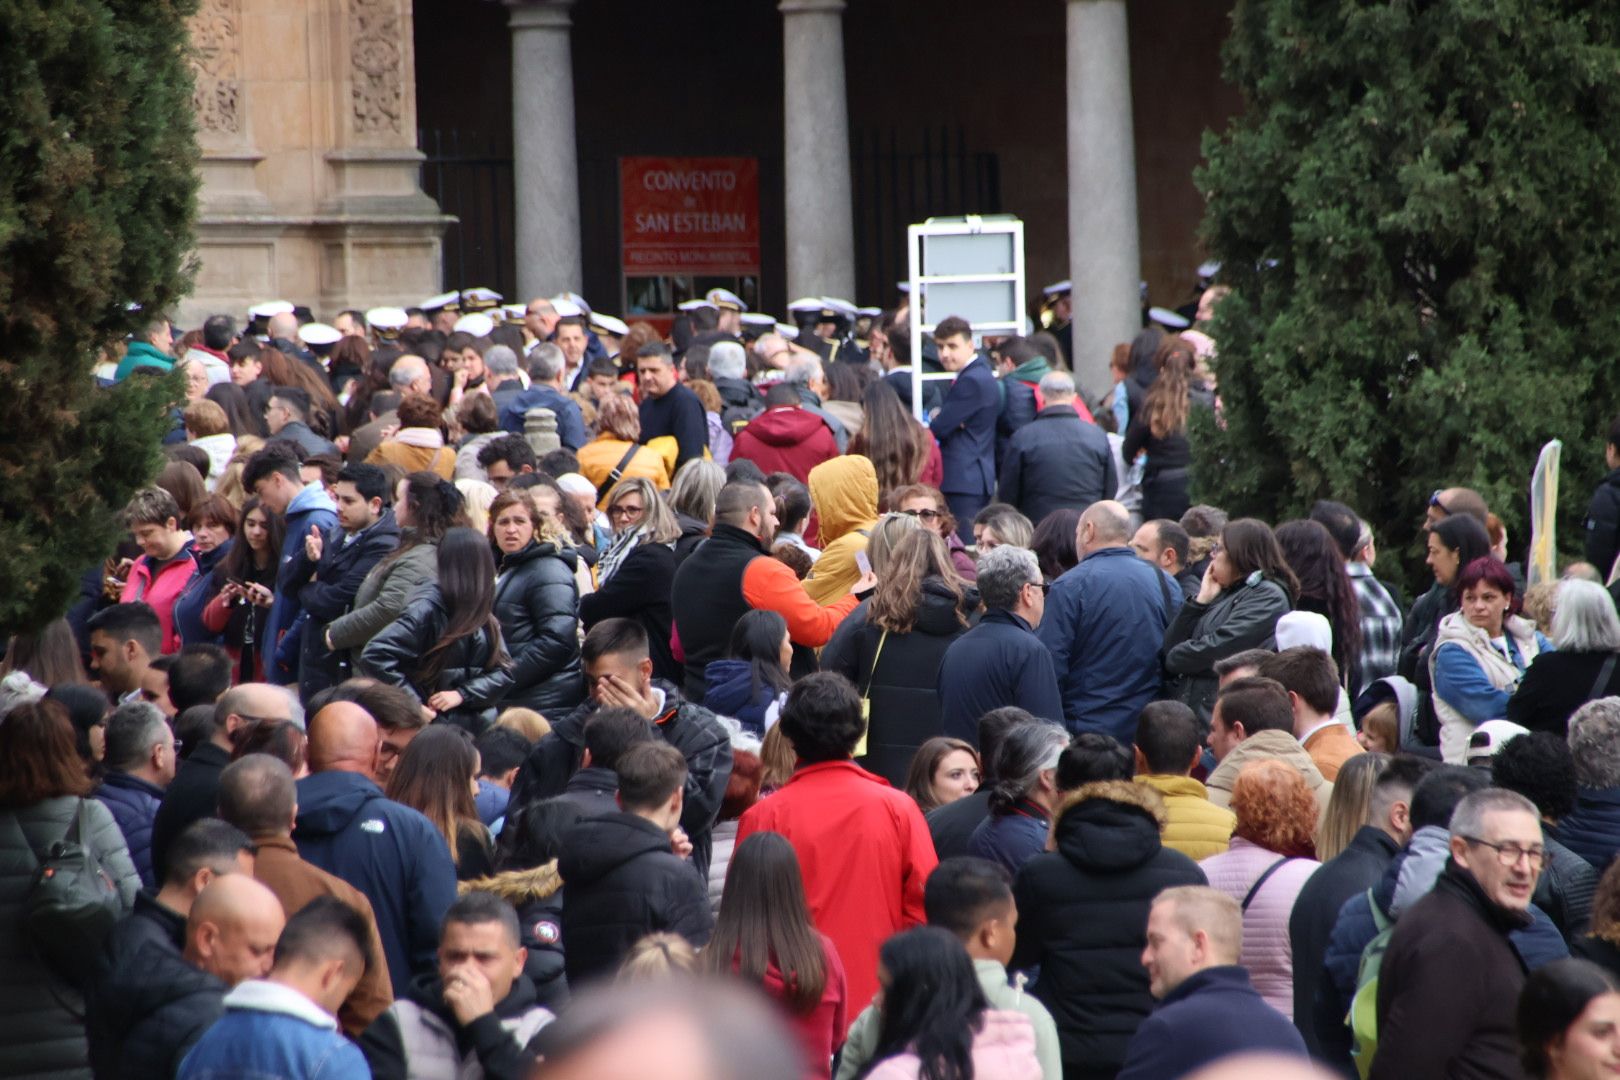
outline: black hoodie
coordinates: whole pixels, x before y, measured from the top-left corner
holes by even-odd
[[[1202,870],[1184,854],[1162,846],[1160,836],[1166,813],[1159,792],[1130,780],[1086,784],[1065,796],[1054,819],[1053,832],[1057,850],[1038,854],[1022,866],[1015,889],[1020,919],[1012,969],[1041,967],[1032,993],[1053,1013],[1066,1069],[1116,1070],[1123,1064],[1130,1038],[1153,1008],[1147,973],[1141,964],[1149,909],[1157,893],[1171,886],[1207,884]]]
[[[568,834],[557,866],[565,885],[561,932],[567,944],[565,960],[569,986],[576,989],[594,977],[611,977],[632,946],[649,933],[667,931],[682,935],[696,948],[706,943],[714,927],[705,880],[691,862],[674,854],[669,836],[646,818],[620,812],[580,821]]]

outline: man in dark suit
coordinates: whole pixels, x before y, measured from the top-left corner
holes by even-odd
[[[957,375],[930,427],[941,448],[944,476],[941,486],[964,543],[972,543],[972,520],[988,502],[995,486],[994,457],[996,424],[1002,403],[996,378],[988,363],[976,353],[970,323],[952,315],[936,325],[933,334],[943,368]]]

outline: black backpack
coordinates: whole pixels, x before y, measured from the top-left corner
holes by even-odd
[[[42,858],[24,834],[24,842],[39,865],[23,899],[21,921],[23,938],[52,972],[78,989],[86,985],[94,970],[103,939],[123,915],[123,906],[116,885],[84,838],[88,831],[87,800],[80,798],[74,819],[62,839],[53,843]]]

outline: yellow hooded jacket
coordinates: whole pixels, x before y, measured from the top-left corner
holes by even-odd
[[[866,549],[870,530],[878,520],[878,487],[874,467],[868,458],[858,455],[844,455],[821,463],[809,472],[808,487],[819,521],[818,534],[822,552],[803,587],[815,602],[824,606],[847,594],[862,573],[856,563],[856,554]]]

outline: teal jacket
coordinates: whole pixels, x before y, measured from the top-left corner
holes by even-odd
[[[135,341],[130,344],[125,356],[117,366],[114,376],[115,381],[121,381],[137,368],[142,367],[156,368],[164,372],[172,370],[174,359],[146,341]]]

